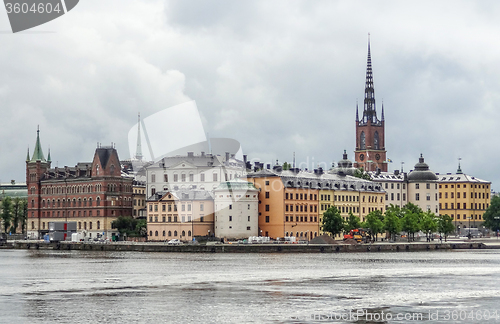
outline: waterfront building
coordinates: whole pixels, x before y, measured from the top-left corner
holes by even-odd
[[[133,200],[133,217],[136,218],[145,218],[146,216],[146,183],[141,181],[134,180],[132,188],[133,188],[132,198]]]
[[[26,183],[18,183],[17,184],[15,180],[13,180],[9,183],[4,183],[0,184],[0,202],[6,197],[14,198],[27,199],[28,193],[27,187]]]
[[[362,168],[366,171],[376,171],[379,169],[383,172],[387,172],[387,166],[385,144],[385,131],[384,108],[382,103],[381,119],[378,119],[376,110],[374,86],[370,49],[370,41],[368,44],[368,51],[366,77],[363,114],[360,120],[358,113],[358,107],[356,104],[356,121],[355,119],[356,130],[355,168]]]
[[[218,155],[206,154],[202,151],[200,155],[196,155],[192,152],[188,152],[186,156],[179,156],[165,157],[155,163],[146,167],[147,189],[148,196],[152,196],[158,191],[195,190],[201,190],[212,191],[219,186],[221,182],[235,179],[242,176],[246,172],[245,162],[235,158],[234,154],[226,153],[224,157]]]
[[[214,207],[213,198],[209,192],[205,190],[180,190],[176,191],[166,191],[156,192],[148,198],[146,203],[147,209],[147,229],[149,241],[164,241],[174,239],[178,239],[182,241],[190,241],[196,236],[212,236],[214,233]]]
[[[220,238],[229,239],[244,239],[253,236],[259,236],[258,223],[259,190],[251,183],[240,179],[233,180],[221,183],[214,191],[215,211],[215,235]]]
[[[312,172],[304,171],[294,168],[287,170],[282,170],[280,166],[275,166],[273,170],[265,169],[252,172],[247,175],[247,180],[251,182],[259,189],[259,233],[263,236],[269,236],[274,239],[279,237],[294,236],[300,240],[309,240],[321,234],[322,214],[331,206],[336,206],[340,211],[343,218],[347,220],[350,212],[359,217],[363,221],[368,213],[376,209],[383,212],[385,193],[380,184],[350,176],[333,174],[325,174],[321,168],[316,169]]]
[[[439,185],[439,196],[440,214],[444,215],[446,214],[452,217],[457,232],[465,228],[477,228],[482,230],[483,214],[489,206],[491,201],[491,182],[477,178],[473,176],[463,173],[459,164],[459,166],[456,173],[437,174]]]
[[[28,191],[28,237],[33,238],[39,238],[48,233],[48,223],[60,221],[69,222],[77,222],[77,231],[90,238],[100,237],[109,238],[118,234],[117,230],[112,228],[111,223],[119,216],[132,216],[132,177],[122,176],[117,150],[111,146],[107,147],[101,146],[97,147],[92,162],[84,163],[78,163],[75,167],[51,168],[50,150],[47,159],[45,159],[40,142],[39,131],[37,131],[36,145],[32,157],[28,155],[26,161],[26,180]]]
[[[388,172],[369,172],[373,181],[380,183],[386,192],[386,209],[392,204],[402,208],[409,202],[418,206],[424,211],[429,210],[439,216],[439,199],[438,195],[439,191],[436,174],[430,170],[428,165],[425,161],[423,156],[421,155],[413,170],[409,174],[396,170],[392,173]]]

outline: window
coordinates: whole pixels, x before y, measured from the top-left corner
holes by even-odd
[[[268,223],[269,223],[269,216],[266,216],[265,218],[265,222]]]
[[[201,173],[203,174],[200,174],[200,181],[203,182],[205,181],[205,174]]]
[[[426,184],[426,189],[430,189],[430,184],[428,184],[430,183]]]
[[[265,181],[265,185],[269,185],[271,183],[269,181]]]
[[[231,223],[232,219],[232,216],[229,216],[229,220]]]
[[[168,174],[164,174],[164,182],[168,182]]]
[[[204,217],[202,216],[200,216],[200,222],[204,222]]]
[[[213,176],[213,181],[216,182],[218,181],[218,177],[217,173],[214,173]]]
[[[151,182],[154,183],[155,183],[156,177],[154,173],[152,173],[151,176]]]
[[[265,192],[265,198],[269,198],[270,196],[270,192]]]
[[[194,175],[193,174],[189,174],[189,181],[192,182],[194,181]]]
[[[416,193],[415,197],[416,201],[419,201],[419,193]]]
[[[178,174],[174,174],[174,182],[178,182]]]
[[[248,216],[248,221],[250,221],[250,216]],[[288,220],[288,217],[287,218]]]
[[[265,210],[265,211],[269,211],[270,209],[269,205],[266,205]],[[298,206],[297,205],[297,207],[298,207]]]
[[[419,184],[417,184],[419,183],[415,184],[415,189],[419,189]]]
[[[430,193],[427,193],[427,201],[430,201],[431,199]]]
[[[251,227],[249,226],[247,226],[247,230],[251,230]]]

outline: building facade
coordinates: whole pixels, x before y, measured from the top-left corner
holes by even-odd
[[[43,154],[38,130],[36,143],[33,156],[29,158],[29,152],[26,162],[26,180],[28,191],[28,237],[33,238],[39,238],[48,233],[48,223],[60,221],[77,223],[77,231],[82,232],[84,237],[96,238],[97,237],[110,238],[118,234],[117,230],[113,229],[111,223],[119,216],[132,216],[132,178],[122,177],[117,151],[112,147],[98,147],[95,152],[93,161],[88,163],[78,163],[75,167],[51,168],[50,153],[46,160]]]
[[[370,43],[368,43],[368,52],[364,102],[363,114],[360,120],[358,113],[358,107],[356,107],[356,138],[355,161],[355,167],[362,168],[366,171],[376,171],[379,169],[383,172],[387,172],[387,166],[385,144],[385,130],[384,109],[382,104],[381,119],[378,119],[376,110],[373,77],[370,49]]]
[[[215,213],[215,233],[216,237],[227,239],[244,239],[253,236],[258,236],[258,203],[259,199],[258,195],[259,191],[252,183],[238,179],[236,180],[221,183],[214,191]]]
[[[385,193],[380,184],[345,175],[325,174],[321,168],[312,172],[302,171],[296,168],[284,171],[275,166],[273,170],[267,169],[252,172],[247,175],[247,180],[251,182],[259,189],[259,233],[263,236],[268,236],[275,239],[281,237],[293,236],[300,240],[310,240],[321,234],[322,217],[324,212],[331,206],[336,206],[340,211],[343,218],[347,220],[350,212],[364,220],[367,214],[375,209],[383,211]]]
[[[491,182],[474,177],[463,173],[459,165],[457,173],[438,174],[440,206],[440,215],[449,215],[453,220],[457,232],[465,228],[477,228],[482,230],[483,216],[484,213],[491,203]]]
[[[147,207],[147,221],[148,241],[167,241],[173,239],[178,239],[182,241],[192,241],[195,236],[213,236],[214,232],[214,202],[213,198],[209,192],[204,190],[180,190],[176,191],[157,192],[149,198],[146,203]]]

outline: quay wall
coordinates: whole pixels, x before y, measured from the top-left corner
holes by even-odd
[[[70,242],[49,243],[41,242],[7,242],[0,248],[23,249],[62,250],[108,251],[164,252],[203,253],[335,253],[358,252],[376,253],[377,252],[410,252],[440,250],[471,249],[481,249],[500,248],[500,246],[488,246],[482,242],[436,243],[394,243],[372,244],[358,244],[354,245],[348,244],[238,244],[192,245],[176,245],[141,243],[110,243],[106,244],[94,243]]]

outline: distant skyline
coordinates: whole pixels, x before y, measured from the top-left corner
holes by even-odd
[[[0,130],[0,181],[24,182],[26,149],[33,150],[38,124],[45,156],[50,145],[53,166],[73,166],[78,162],[92,160],[97,142],[107,145],[115,143],[121,160],[129,157],[127,133],[136,122],[138,111],[144,118],[174,105],[195,100],[206,132],[212,137],[227,137],[239,140],[244,154],[263,163],[292,162],[295,151],[297,164],[310,168],[321,162],[329,165],[342,159],[344,148],[354,162],[356,100],[362,112],[368,39],[370,33],[376,107],[379,114],[384,103],[386,148],[390,171],[397,169],[412,170],[422,152],[431,170],[439,173],[456,172],[460,157],[463,172],[491,182],[493,190],[500,191],[500,174],[495,162],[500,160],[500,150],[496,149],[500,95],[500,45],[496,40],[500,32],[500,4],[495,1],[421,1],[417,3],[352,1],[162,1],[108,0],[104,2],[84,1],[63,17],[25,32],[12,34],[5,9],[0,11],[0,39],[0,100],[3,124]]]

